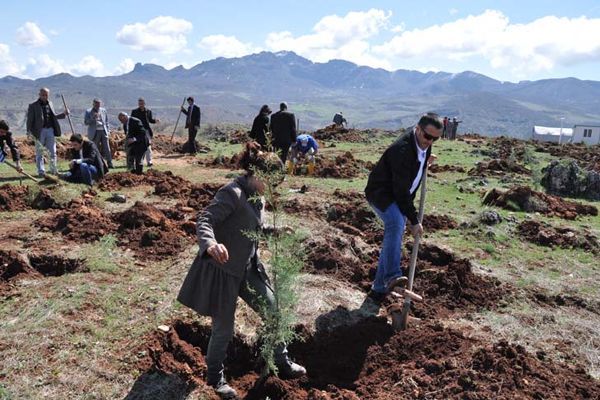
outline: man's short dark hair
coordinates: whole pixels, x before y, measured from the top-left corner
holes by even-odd
[[[418,125],[423,129],[430,125],[434,126],[437,129],[442,129],[443,127],[443,123],[439,115],[435,113],[430,112],[421,116],[420,121],[419,119]]]
[[[8,131],[9,130],[9,126],[7,122],[4,120],[0,120],[0,129]]]
[[[142,101],[140,102],[145,102],[145,99],[142,97],[141,96],[138,100],[138,102]]]
[[[286,102],[282,102],[281,104],[280,102],[280,110],[282,111],[287,109],[288,107]]]
[[[71,141],[69,142],[76,142],[80,144],[84,141],[83,137],[81,134],[75,133],[76,134],[72,134],[72,135],[69,140]]]
[[[190,101],[194,102],[194,98],[191,96],[190,95],[187,99],[187,101],[188,101],[192,100]]]

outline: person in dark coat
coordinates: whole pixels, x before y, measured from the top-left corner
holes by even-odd
[[[194,98],[190,96],[187,98],[188,106],[188,110],[181,106],[181,110],[187,117],[185,126],[188,131],[188,141],[186,145],[188,150],[189,150],[190,154],[196,154],[197,150],[196,143],[196,135],[200,128],[201,118],[201,111],[199,107],[194,104]]]
[[[73,134],[70,138],[70,144],[77,158],[73,159],[69,164],[69,172],[60,177],[72,183],[83,183],[91,186],[96,181],[102,179],[106,172],[102,157],[95,143],[89,140],[85,140],[81,134]]]
[[[3,159],[8,155],[5,151],[5,146],[8,146],[10,152],[18,172],[23,172],[23,170],[20,161],[20,153],[18,147],[15,142],[10,131],[8,123],[4,120],[0,120],[0,146],[1,158]]]
[[[384,224],[384,236],[375,278],[368,296],[379,304],[391,289],[406,278],[402,275],[401,264],[402,241],[407,219],[409,228],[414,237],[423,235],[423,228],[418,219],[417,211],[413,203],[415,195],[424,174],[431,155],[431,145],[440,138],[443,128],[443,122],[437,114],[429,113],[421,117],[416,127],[405,133],[386,150],[370,173],[365,191],[366,199]]]
[[[146,108],[145,99],[140,97],[138,100],[138,108],[131,111],[131,116],[136,118],[141,121],[149,136],[149,142],[148,148],[145,154],[146,162],[148,167],[152,167],[152,152],[151,143],[153,136],[153,131],[150,124],[155,124],[161,122],[157,117],[156,120],[153,116],[152,110]]]
[[[451,136],[451,140],[455,140],[456,138],[458,126],[462,121],[456,119],[458,118],[454,117],[452,120],[452,127]]]
[[[252,128],[249,135],[251,139],[255,140],[258,143],[265,149],[267,148],[267,132],[269,132],[269,116],[272,112],[268,105],[263,105],[260,110],[258,115],[255,118],[253,122]]]
[[[119,121],[123,124],[126,140],[128,152],[128,157],[132,158],[134,162],[134,168],[131,172],[138,174],[142,174],[143,170],[143,164],[142,160],[148,146],[149,141],[148,138],[147,133],[141,121],[134,117],[130,117],[127,113],[121,112],[118,116]]]
[[[443,120],[443,132],[442,137],[443,139],[447,139],[448,137],[448,132],[447,130],[448,126],[448,122],[449,120],[447,116],[445,116]]]
[[[267,275],[257,253],[257,242],[246,234],[261,229],[263,205],[257,198],[265,191],[265,184],[252,173],[257,170],[265,172],[283,169],[283,165],[275,153],[262,153],[257,143],[247,143],[239,165],[247,172],[218,191],[209,206],[200,213],[197,223],[199,251],[185,279],[178,295],[178,300],[198,313],[212,318],[212,331],[206,355],[207,371],[207,382],[224,398],[234,397],[237,392],[226,383],[223,371],[223,362],[226,357],[228,344],[234,333],[234,322],[237,298],[240,297],[259,313],[262,305],[274,307],[274,295]],[[299,377],[306,373],[305,369],[288,358],[286,346],[279,346],[275,351],[275,361],[281,375],[289,377]]]
[[[283,163],[285,164],[290,145],[296,141],[297,131],[295,115],[287,110],[287,104],[283,101],[280,105],[280,110],[271,116],[271,130],[274,150],[279,154]]]

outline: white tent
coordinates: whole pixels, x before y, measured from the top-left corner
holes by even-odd
[[[558,143],[561,135],[561,128],[562,130],[562,138],[561,143],[566,143],[571,141],[573,136],[573,129],[569,128],[534,126],[532,132],[532,139],[540,141],[549,142],[553,142]]]

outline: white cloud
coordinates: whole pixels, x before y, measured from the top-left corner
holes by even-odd
[[[60,60],[54,59],[47,54],[42,54],[34,57],[30,57],[22,74],[26,77],[33,78],[44,77],[60,73],[67,71],[62,61]]]
[[[7,75],[18,76],[22,71],[22,69],[12,57],[10,53],[10,48],[7,44],[0,43],[0,58],[2,61],[0,64],[0,78]]]
[[[209,51],[213,56],[232,57],[238,57],[262,51],[259,47],[256,47],[250,43],[243,43],[234,36],[227,36],[219,34],[217,35],[211,35],[202,38],[198,44],[199,47]]]
[[[453,16],[454,15],[458,14],[459,10],[455,8],[451,8],[449,11],[449,14]]]
[[[131,58],[124,58],[119,64],[114,71],[114,75],[120,75],[125,74],[132,71],[134,69],[135,63]]]
[[[17,43],[23,46],[28,47],[42,47],[48,45],[50,42],[49,38],[44,34],[36,23],[32,22],[27,22],[16,30],[16,39]]]
[[[92,55],[88,55],[83,57],[80,62],[74,65],[70,70],[72,74],[77,75],[85,75],[100,76],[105,74],[104,65],[99,59]]]
[[[186,20],[167,16],[160,16],[150,20],[146,23],[137,23],[124,25],[117,33],[116,37],[119,42],[126,45],[135,50],[156,51],[166,54],[173,54],[185,49],[187,42],[186,35],[190,33],[193,27],[192,23]]]
[[[580,62],[600,60],[600,19],[593,19],[585,17],[572,18],[548,16],[523,24],[513,24],[501,11],[487,10],[479,15],[465,17],[452,22],[403,32],[384,44],[374,48],[374,52],[381,55],[408,58],[437,58],[464,61],[476,58],[483,59],[496,69],[507,69],[517,76],[523,77],[532,73],[551,70],[557,65],[568,65]]]
[[[287,31],[270,33],[267,37],[266,44],[269,49],[275,51],[287,50],[293,51],[314,61],[323,62],[333,59],[345,59],[359,64],[380,67],[390,68],[390,64],[386,60],[372,54],[368,39],[374,37],[382,30],[388,28],[391,12],[375,9],[371,9],[365,12],[350,12],[344,16],[332,15],[322,18],[313,28],[313,33],[296,37],[292,33]]]

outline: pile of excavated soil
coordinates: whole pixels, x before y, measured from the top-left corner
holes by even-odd
[[[205,167],[214,168],[223,168],[227,169],[234,170],[240,169],[239,163],[241,155],[240,154],[236,154],[230,157],[221,155],[211,159],[202,159],[198,161],[198,164]]]
[[[98,184],[99,189],[106,191],[112,191],[127,188],[141,186],[154,186],[158,188],[156,194],[160,194],[181,187],[191,185],[191,182],[174,174],[170,171],[165,172],[151,169],[140,175],[129,172],[108,173],[103,180]],[[166,186],[163,191],[162,186]]]
[[[567,227],[554,227],[549,224],[543,222],[531,220],[527,220],[520,223],[517,227],[517,231],[521,237],[531,242],[542,246],[568,248],[581,248],[596,253],[600,252],[600,244],[597,237],[590,232],[579,232]]]
[[[563,200],[562,198],[535,191],[528,187],[524,186],[516,186],[504,192],[494,188],[485,195],[483,199],[483,204],[501,207],[513,211],[536,212],[548,215],[572,220],[580,216],[589,215],[598,216],[598,209],[594,206],[586,205],[576,202]]]
[[[35,145],[34,141],[29,139],[25,137],[26,138],[17,138],[15,141],[19,149],[20,154],[22,160],[29,161],[35,161]],[[57,158],[60,160],[70,160],[75,158],[74,151],[66,144],[58,140],[56,143]],[[48,152],[44,149],[45,157],[47,157]]]
[[[475,167],[468,171],[468,175],[475,176],[502,175],[506,173],[511,173],[529,175],[531,174],[531,171],[524,167],[514,162],[503,159],[494,159],[487,161],[479,162]]]
[[[178,137],[174,137],[172,143],[169,135],[155,134],[152,140],[152,150],[166,155],[171,154],[184,154],[189,153],[187,146],[187,139]],[[209,147],[200,143],[201,142],[196,141],[196,148],[199,153],[206,153],[210,151]]]
[[[247,131],[239,130],[235,130],[235,131],[227,133],[226,136],[226,140],[231,144],[242,144],[247,142],[251,140]]]
[[[152,205],[138,201],[130,208],[113,216],[114,223],[118,224],[119,236],[118,245],[133,250],[139,258],[157,260],[176,255],[183,250],[187,243],[193,243],[193,235],[189,235],[187,230],[182,226],[188,225],[180,218],[173,220],[167,217],[164,212]]]
[[[568,157],[577,160],[579,165],[585,169],[600,172],[600,145],[589,146],[581,143],[575,144],[568,143],[560,145],[556,143],[551,143],[539,142],[536,151],[549,153],[553,156],[562,159]]]
[[[458,222],[451,217],[447,215],[425,214],[423,218],[423,227],[426,232],[432,232],[440,230],[445,230],[454,229],[458,227]]]
[[[395,333],[384,318],[371,317],[354,324],[330,330],[325,327],[313,333],[301,328],[300,333],[304,340],[292,343],[289,347],[290,355],[307,369],[308,375],[298,379],[284,381],[276,377],[258,380],[257,346],[247,343],[246,339],[236,335],[229,347],[225,371],[230,383],[243,399],[283,399],[288,400],[343,399],[391,400],[416,399],[561,399],[572,398],[591,399],[600,397],[600,383],[588,375],[582,367],[562,364],[547,359],[543,353],[530,354],[523,347],[503,341],[491,344],[469,337],[455,329],[446,328],[436,323],[412,324],[406,331]],[[138,370],[159,372],[178,375],[208,399],[218,399],[205,382],[206,364],[204,359],[211,329],[198,323],[188,323],[177,320],[168,333],[155,332],[144,347],[146,356],[138,363]]]
[[[182,191],[180,195],[175,197],[180,199],[179,205],[192,208],[197,212],[202,210],[207,206],[208,206],[213,199],[216,193],[223,185],[219,183],[205,183],[203,184],[196,184],[192,185],[188,188],[189,190]]]
[[[526,142],[522,140],[518,139],[501,136],[490,140],[488,144],[490,151],[489,155],[493,158],[506,160],[509,159],[514,159],[520,161],[524,161],[526,150]]]
[[[70,240],[91,242],[99,239],[105,235],[116,232],[117,226],[105,212],[94,205],[90,199],[85,197],[72,200],[63,210],[50,212],[33,223],[44,230],[60,233]]]
[[[349,234],[354,234],[360,236],[369,244],[380,244],[383,237],[383,226],[379,222],[376,215],[368,204],[364,196],[357,192],[352,192],[347,195],[347,201],[343,197],[336,197],[337,191],[333,195],[340,200],[346,201],[332,204],[327,211],[327,219],[331,225],[335,226]]]
[[[368,135],[366,135],[362,132],[358,130],[353,129],[349,129],[342,127],[337,127],[334,123],[324,128],[316,130],[315,132],[311,134],[316,140],[321,141],[353,142],[354,143],[364,142],[368,141]]]
[[[33,268],[44,276],[61,276],[68,273],[81,272],[86,272],[89,270],[85,266],[82,260],[67,258],[58,255],[46,254],[39,254],[35,255],[31,255],[29,258],[30,263]]]
[[[109,146],[111,150],[111,155],[112,159],[119,159],[121,155],[125,153],[125,134],[120,132],[116,132],[112,131],[109,136]]]
[[[435,163],[428,167],[428,171],[431,173],[454,172],[461,173],[465,173],[466,171],[462,166],[446,165],[440,165]]]
[[[29,186],[18,186],[7,184],[4,185],[0,186],[0,211],[23,211],[31,208],[28,203],[29,199]]]
[[[367,172],[373,168],[373,163],[355,159],[351,152],[347,152],[342,155],[336,156],[335,159],[324,158],[322,157],[317,159],[316,174],[318,177],[329,178],[345,178],[343,179],[353,178]]]

